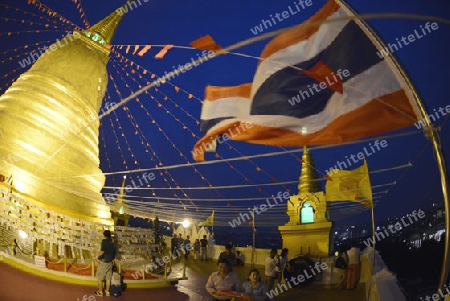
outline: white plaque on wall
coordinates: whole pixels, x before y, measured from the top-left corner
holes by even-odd
[[[35,264],[39,267],[46,268],[46,260],[44,256],[39,256],[35,255],[34,257],[35,261]]]

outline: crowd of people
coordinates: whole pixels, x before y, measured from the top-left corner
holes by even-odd
[[[194,255],[194,262],[197,262],[198,260],[205,261],[207,260],[207,249],[208,243],[207,236],[204,234],[202,239],[196,239],[192,245],[188,234],[185,240],[182,237],[181,232],[179,235],[173,234],[171,241],[171,252],[175,258],[180,259],[183,254],[186,261],[188,258],[191,251]]]
[[[209,277],[205,287],[214,300],[230,300],[235,296],[243,294],[253,301],[268,300],[269,293],[274,287],[276,282],[280,285],[285,282],[284,275],[285,269],[292,273],[289,257],[289,250],[285,247],[278,255],[278,250],[273,248],[265,259],[264,270],[264,282],[262,281],[259,269],[251,269],[245,283],[240,283],[237,274],[233,272],[233,267],[245,265],[245,259],[242,253],[236,250],[234,245],[231,241],[225,246],[225,250],[218,256],[218,271],[213,273]],[[359,278],[360,268],[360,248],[355,244],[349,249],[344,246],[340,248],[334,267],[339,271],[339,279],[335,289],[355,289]],[[117,246],[112,242],[110,230],[105,230],[98,259],[99,263],[96,275],[98,280],[98,290],[93,294],[97,296],[110,295],[111,282],[113,271],[114,262],[117,257]],[[194,255],[194,261],[207,259],[208,240],[205,234],[202,239],[196,239],[192,245],[189,234],[184,240],[181,234],[174,234],[171,243],[171,251],[173,256],[179,259],[183,258],[187,260],[192,251]]]
[[[283,274],[286,269],[291,270],[288,255],[288,249],[284,248],[279,256],[277,249],[272,249],[265,261],[264,273],[265,279],[264,283],[261,278],[261,274],[258,269],[254,269],[250,270],[247,280],[241,284],[236,273],[232,272],[233,266],[240,266],[244,264],[242,254],[238,251],[234,252],[234,247],[232,243],[225,245],[225,251],[221,252],[218,259],[218,271],[211,274],[207,282],[205,287],[209,294],[211,294],[214,300],[231,300],[230,297],[237,296],[241,293],[247,295],[250,300],[259,301],[268,300],[268,292],[273,289],[275,282],[282,283],[284,280]]]

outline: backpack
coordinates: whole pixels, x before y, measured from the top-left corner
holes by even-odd
[[[117,286],[113,285],[110,288],[110,295],[116,297],[118,297],[122,295],[122,290],[121,286]]]
[[[340,269],[346,269],[347,267],[347,263],[343,257],[341,256],[340,256],[336,259],[334,267]]]
[[[116,297],[117,297],[121,296],[123,291],[124,291],[123,282],[123,280],[122,275],[115,271],[112,274],[112,276],[110,290],[110,295]]]

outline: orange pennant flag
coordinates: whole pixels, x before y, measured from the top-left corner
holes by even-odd
[[[190,45],[194,48],[201,50],[217,51],[223,49],[222,47],[217,44],[216,43],[210,35],[206,35],[196,40],[191,42]]]
[[[138,54],[138,56],[142,56],[141,57],[151,48],[151,45],[148,45],[144,47]]]
[[[156,59],[161,59],[167,54],[168,50],[170,50],[175,45],[167,45],[159,52],[155,56]]]
[[[135,45],[135,48],[133,52],[133,55],[135,55],[139,48],[139,45]]]

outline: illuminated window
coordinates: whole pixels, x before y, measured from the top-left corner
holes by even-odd
[[[312,223],[314,223],[314,211],[309,202],[304,202],[304,203],[301,210],[301,224]]]
[[[97,42],[100,37],[101,36],[97,33],[94,33],[94,37],[93,35],[92,40]]]
[[[96,32],[91,32],[89,31],[85,33],[86,37],[90,38],[92,41],[96,42],[101,45],[105,45],[106,43],[105,39],[98,33]]]

